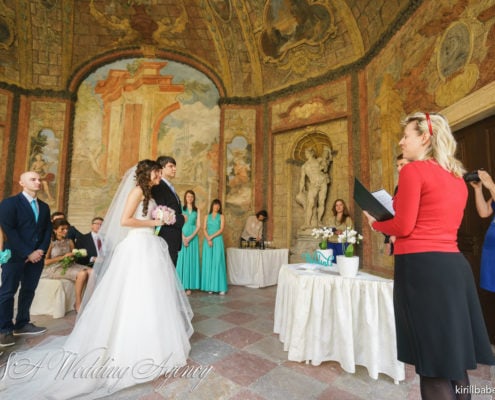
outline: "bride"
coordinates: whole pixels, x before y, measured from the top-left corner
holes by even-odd
[[[151,186],[159,184],[161,177],[161,166],[154,161],[144,160],[127,172],[113,200],[102,227],[105,248],[103,261],[96,264],[94,273],[86,291],[81,311],[71,334],[65,337],[52,337],[35,347],[24,352],[12,353],[7,362],[0,385],[0,398],[67,399],[80,396],[85,399],[100,398],[130,386],[149,381],[186,364],[190,348],[189,339],[193,331],[191,323],[192,312],[186,296],[178,278],[165,241],[152,233],[155,227],[164,224],[159,220],[152,219],[151,214],[156,204],[151,197]]]

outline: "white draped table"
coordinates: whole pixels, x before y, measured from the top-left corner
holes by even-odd
[[[229,282],[234,285],[240,285],[253,288],[257,288],[276,285],[278,279],[280,267],[284,264],[288,264],[288,249],[251,249],[227,248],[227,270]]]
[[[393,281],[361,272],[354,278],[344,278],[339,275],[335,267],[320,267],[313,264],[288,264],[281,266],[278,282],[274,319],[274,332],[278,333],[290,361],[310,361],[315,367],[326,361],[337,361],[346,372],[355,373],[355,365],[365,366],[373,379],[377,379],[380,372],[393,378],[396,384],[405,378],[405,365],[397,360],[395,325],[393,306]]]

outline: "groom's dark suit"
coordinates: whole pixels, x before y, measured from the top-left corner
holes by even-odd
[[[180,251],[182,244],[182,228],[185,222],[180,200],[178,196],[172,190],[162,178],[160,184],[152,187],[152,196],[158,205],[164,205],[174,210],[176,215],[176,223],[173,225],[162,225],[159,235],[167,242],[170,255],[175,266],[176,265],[179,251]]]
[[[0,294],[0,333],[10,333],[14,330],[20,329],[30,321],[30,308],[44,265],[44,258],[35,264],[27,261],[28,256],[35,250],[40,249],[46,253],[50,243],[52,227],[49,206],[41,200],[37,200],[39,212],[38,220],[36,221],[32,208],[25,196],[21,193],[3,200],[0,204],[0,224],[6,236],[4,244],[4,249],[10,249],[12,255],[10,260],[2,266]],[[21,285],[18,300],[18,306],[15,327],[13,323],[14,299],[20,283]]]

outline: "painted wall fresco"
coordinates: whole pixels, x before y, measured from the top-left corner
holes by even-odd
[[[43,129],[35,135],[31,136],[30,141],[29,162],[28,169],[37,172],[40,176],[42,184],[42,188],[38,196],[52,206],[54,206],[55,194],[57,190],[58,186],[57,182],[60,182],[60,177],[58,171],[60,152],[60,139],[56,137],[54,132],[49,129]]]
[[[4,142],[5,131],[4,131],[8,118],[7,112],[9,99],[7,95],[0,92],[0,130],[1,128],[0,135],[0,155],[4,155],[2,153]]]
[[[5,94],[0,91],[0,158],[2,161],[0,164],[0,191],[3,192],[5,184],[5,178],[7,166],[6,164],[8,153],[7,155],[8,149],[7,129],[8,113],[9,97]]]
[[[493,79],[493,59],[489,56],[495,54],[495,43],[492,36],[495,31],[495,1],[470,2],[466,0],[443,0],[429,3],[427,7],[422,7],[409,22],[406,29],[400,31],[366,69],[368,84],[368,112],[371,161],[370,165],[371,189],[375,190],[384,187],[391,193],[397,180],[397,174],[395,170],[395,158],[400,152],[398,145],[402,132],[400,121],[404,116],[415,111],[440,111],[480,88]],[[390,257],[383,256],[383,239],[373,234],[373,264],[392,266]]]
[[[254,177],[255,155],[253,150],[256,142],[256,111],[249,109],[225,109],[224,129],[225,151],[225,198],[224,205],[227,229],[224,235],[226,246],[238,246],[240,237],[245,221],[249,215],[257,213],[254,207]]]
[[[50,208],[54,211],[61,207],[60,202],[64,188],[63,184],[65,177],[65,154],[64,149],[67,144],[65,134],[67,104],[49,101],[32,101],[30,107],[31,112],[29,122],[27,146],[25,150],[26,158],[26,163],[23,170],[33,170],[39,173],[42,179],[42,189],[39,194],[40,198],[49,204]]]
[[[193,189],[196,194],[198,207],[205,212],[211,200],[218,196],[218,161],[219,123],[218,92],[211,81],[201,73],[186,65],[170,61],[145,59],[129,59],[112,63],[98,69],[81,84],[76,105],[69,212],[71,222],[85,230],[89,228],[90,219],[95,215],[104,215],[123,173],[139,159],[155,158],[159,155],[171,155],[176,159],[178,168],[174,185],[180,196],[188,189]]]
[[[260,37],[261,48],[267,60],[274,62],[285,57],[286,53],[291,49],[304,44],[311,46],[320,46],[327,38],[336,36],[336,27],[334,24],[334,18],[329,8],[324,3],[311,4],[305,0],[268,0],[265,6],[264,19],[264,28]]]
[[[347,85],[345,80],[341,80],[327,85],[325,85],[325,89],[320,88],[300,93],[296,96],[290,96],[274,103],[272,109],[271,129],[275,132],[288,129],[292,127],[298,127],[319,122],[328,120],[329,116],[344,115],[347,110]]]

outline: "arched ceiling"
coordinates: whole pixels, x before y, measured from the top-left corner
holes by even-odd
[[[276,92],[312,79],[317,79],[352,65],[357,65],[378,50],[420,4],[418,0],[145,0],[0,0],[0,81],[27,89],[66,90],[71,79],[78,70],[107,54],[125,53],[128,49],[139,49],[142,54],[151,57],[162,51],[190,59],[220,79],[226,97],[257,97]]]

